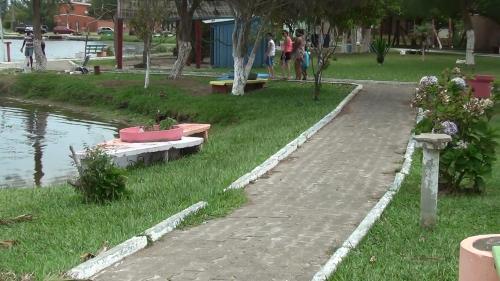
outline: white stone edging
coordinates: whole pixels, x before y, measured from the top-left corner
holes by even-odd
[[[149,241],[157,241],[159,238],[175,229],[187,216],[207,206],[207,202],[201,201],[174,215],[152,227],[144,232],[144,235],[139,235],[127,240],[94,258],[82,263],[66,272],[66,276],[79,280],[88,279],[104,269],[148,246]]]
[[[350,84],[356,86],[354,90],[331,112],[325,116],[319,121],[281,149],[258,166],[248,173],[245,174],[232,183],[231,185],[224,189],[224,192],[234,189],[239,189],[243,188],[263,175],[278,165],[280,161],[281,161],[287,157],[295,151],[322,128],[335,118],[342,110],[354,97],[358,93],[363,89],[363,86],[359,84],[349,83],[341,83],[344,84]]]
[[[416,145],[416,141],[414,140],[413,133],[408,143],[404,157],[404,162],[400,171],[401,172],[396,173],[393,183],[385,194],[371,210],[358,226],[344,242],[340,248],[336,250],[324,266],[313,276],[312,281],[325,281],[336,271],[340,263],[346,258],[350,251],[358,245],[382,214],[399,190],[407,174],[409,174]],[[416,119],[416,124],[421,121],[423,112],[419,108],[419,112]]]
[[[187,216],[200,210],[206,207],[208,203],[201,201],[178,213],[172,216],[150,228],[143,233],[150,238],[154,242],[166,234],[170,232],[176,228]]]

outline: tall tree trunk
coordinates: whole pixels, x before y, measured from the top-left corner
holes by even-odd
[[[253,66],[258,46],[259,46],[262,35],[264,24],[261,24],[255,37],[252,49],[245,65],[245,58],[247,54],[247,48],[251,30],[252,15],[247,15],[240,18],[235,19],[235,26],[233,32],[233,49],[234,71],[234,78],[232,92],[233,95],[244,95],[244,89],[246,85],[249,74]]]
[[[47,66],[47,61],[45,55],[43,54],[42,47],[41,17],[41,0],[33,0],[33,18],[34,40],[34,51],[36,63],[36,69],[39,71],[45,71]]]
[[[248,32],[247,27],[250,28],[249,24],[246,22],[250,20],[245,18],[241,15],[235,17],[234,27],[232,37],[232,47],[234,66],[234,77],[232,91],[232,95],[244,95],[244,90],[247,80],[247,76],[245,64],[246,46],[248,36],[247,33]]]
[[[145,50],[144,50],[146,54],[145,71],[145,80],[144,87],[146,90],[149,86],[150,82],[150,63],[151,59],[150,56],[151,48],[151,44],[152,38],[150,34],[148,37],[147,35],[145,41],[144,39],[145,45]]]
[[[247,80],[247,75],[245,69],[244,61],[244,57],[234,56],[233,55],[234,65],[234,77],[232,91],[232,95],[240,95],[240,96],[244,95],[244,90]]]
[[[362,53],[366,53],[369,52],[369,47],[372,40],[372,37],[371,28],[367,28],[363,27],[362,30],[362,38],[361,51]]]
[[[464,28],[466,32],[466,36],[467,40],[466,45],[466,65],[474,65],[475,63],[474,53],[475,43],[475,34],[473,28],[471,17],[469,10],[465,2],[467,1],[462,0],[461,2],[462,8],[462,12],[464,24]]]
[[[178,79],[182,74],[183,69],[187,62],[189,58],[192,48],[191,44],[192,24],[194,11],[197,9],[201,1],[199,0],[193,0],[190,7],[187,3],[191,1],[181,0],[175,0],[177,11],[179,15],[179,24],[177,30],[178,53],[177,58],[171,71],[169,78],[172,79]]]

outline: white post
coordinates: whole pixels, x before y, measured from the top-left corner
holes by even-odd
[[[6,56],[4,40],[4,31],[2,18],[1,13],[2,11],[0,10],[0,41],[2,52],[1,50],[2,58],[2,62],[5,62],[6,60]]]
[[[423,148],[423,155],[421,189],[420,221],[421,226],[427,228],[431,228],[436,224],[437,218],[437,201],[439,177],[439,156],[440,150],[444,149],[451,140],[451,136],[444,134],[430,134],[428,133],[415,136],[414,138],[419,146]]]

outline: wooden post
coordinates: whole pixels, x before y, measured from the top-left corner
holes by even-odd
[[[196,68],[200,69],[199,68],[201,67],[202,55],[202,46],[201,48],[202,42],[202,35],[201,24],[201,20],[197,20],[194,22],[195,34],[195,56]]]
[[[116,33],[117,33],[115,45],[116,45],[116,52],[115,57],[116,59],[117,69],[123,69],[123,18],[119,18],[117,19],[116,28]]]
[[[437,221],[437,201],[438,193],[439,171],[439,158],[440,150],[444,149],[451,140],[451,136],[444,134],[433,134],[425,133],[427,134],[416,135],[414,138],[419,146],[423,147],[423,155],[421,189],[420,221],[421,226],[425,228],[430,228],[434,227]]]

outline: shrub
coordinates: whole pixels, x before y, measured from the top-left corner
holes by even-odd
[[[125,170],[117,167],[114,164],[111,157],[106,154],[101,148],[97,147],[92,149],[88,148],[86,150],[86,158],[82,161],[82,165],[81,169],[79,168],[80,175],[76,183],[72,184],[78,192],[79,191],[83,195],[85,202],[104,203],[119,199],[127,193],[126,184]]]
[[[159,124],[160,130],[168,130],[172,128],[172,126],[176,125],[177,123],[177,121],[175,119],[168,117],[167,118],[161,121],[160,122]]]
[[[445,71],[440,81],[434,76],[427,76],[422,78],[416,91],[413,105],[424,109],[424,119],[416,126],[415,134],[427,132],[444,133],[452,136],[452,141],[441,154],[439,183],[441,189],[447,189],[453,191],[464,189],[478,192],[483,190],[485,182],[483,177],[491,172],[493,163],[495,159],[495,150],[497,144],[495,140],[496,134],[489,124],[492,114],[492,110],[494,103],[494,99],[479,99],[474,97],[459,69],[455,68],[452,72]]]
[[[381,38],[377,38],[374,42],[371,43],[370,48],[372,52],[376,54],[377,58],[377,62],[380,64],[383,64],[386,56],[390,49],[390,45],[389,44],[386,40]]]

